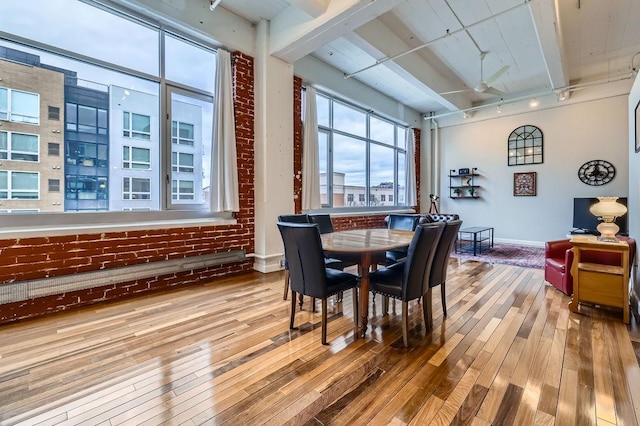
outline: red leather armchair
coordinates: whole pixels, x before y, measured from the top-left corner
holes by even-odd
[[[545,243],[545,280],[567,295],[571,296],[573,292],[573,281],[571,273],[571,268],[573,260],[573,255],[572,246],[569,239],[549,241]],[[582,260],[586,262],[610,265],[620,265],[620,254],[594,251],[585,251],[582,255]],[[636,243],[633,238],[618,236],[619,240],[626,240],[629,245],[630,268],[633,264],[635,256]]]

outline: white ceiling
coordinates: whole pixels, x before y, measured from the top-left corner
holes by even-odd
[[[271,54],[291,63],[309,54],[420,112],[459,110],[483,104],[577,87],[595,82],[614,80],[631,75],[633,57],[640,49],[640,0],[296,0],[222,0],[219,6],[256,24],[260,19],[270,20]],[[484,79],[488,80],[502,70],[490,85],[503,94],[479,93],[472,89],[480,83],[481,52],[486,52],[483,64]],[[467,91],[445,95],[438,94],[458,90]],[[639,56],[633,66],[640,64]]]

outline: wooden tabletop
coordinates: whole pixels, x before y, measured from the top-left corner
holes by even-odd
[[[590,235],[572,235],[570,241],[571,244],[576,245],[580,245],[581,247],[590,248],[598,250],[605,250],[610,249],[615,251],[624,250],[628,250],[629,248],[628,242],[624,240],[620,240],[616,242],[599,241],[596,236]]]
[[[356,253],[385,251],[408,246],[411,242],[414,233],[411,231],[404,231],[382,228],[378,229],[365,229],[340,231],[321,235],[324,251]]]

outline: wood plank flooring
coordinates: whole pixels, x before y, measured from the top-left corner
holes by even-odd
[[[639,342],[638,322],[633,317],[630,326],[623,325],[620,312],[584,307],[582,315],[568,312],[568,298],[544,282],[542,270],[451,259],[447,289],[448,317],[443,318],[439,290],[434,291],[434,330],[425,333],[420,304],[410,303],[410,348],[402,348],[400,305],[392,305],[388,316],[381,313],[382,300],[371,300],[369,331],[366,338],[355,338],[350,291],[341,303],[329,301],[328,346],[320,345],[320,314],[310,312],[309,298],[296,317],[297,330],[288,330],[289,303],[282,300],[282,273],[266,274],[253,273],[174,291],[100,305],[0,327],[0,425],[259,425],[459,425],[638,425],[640,420],[640,370],[632,341]]]

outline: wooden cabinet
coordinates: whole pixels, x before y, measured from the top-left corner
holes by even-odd
[[[573,246],[574,256],[571,272],[573,276],[574,293],[568,308],[573,312],[579,312],[579,304],[583,302],[621,308],[623,312],[623,321],[628,324],[630,320],[629,315],[629,246],[626,241],[614,242],[601,242],[594,236],[573,236],[570,241]],[[593,250],[601,252],[607,252],[620,253],[620,265],[608,265],[583,262],[581,259],[583,252]]]
[[[479,193],[480,186],[476,184],[476,179],[479,175],[476,168],[471,169],[461,169],[458,171],[451,169],[449,176],[449,182],[450,198],[471,198],[475,199],[480,198]],[[461,171],[468,171],[468,173],[461,173]]]

